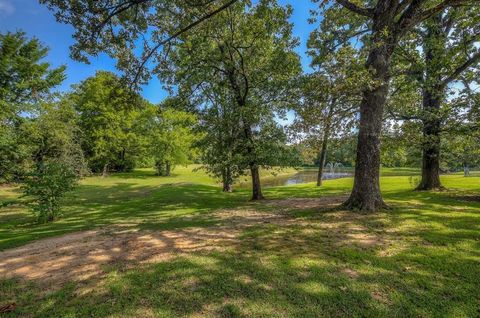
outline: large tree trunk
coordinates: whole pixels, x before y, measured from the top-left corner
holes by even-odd
[[[386,27],[385,24],[378,24],[373,26],[373,44],[366,63],[367,68],[372,71],[372,76],[377,82],[374,88],[364,90],[363,97],[360,107],[360,118],[357,149],[356,160],[356,165],[353,189],[349,199],[342,205],[349,209],[369,212],[378,211],[386,206],[382,198],[379,181],[380,173],[380,139],[383,120],[383,114],[388,92],[389,82],[389,70],[395,39],[391,39],[383,35],[383,31]]]
[[[438,117],[438,112],[440,108],[440,100],[436,93],[432,94],[432,92],[425,92],[423,100],[424,112],[427,114],[423,121],[423,137],[424,135],[422,162],[422,178],[420,183],[417,188],[417,190],[427,190],[442,189],[440,178],[440,139],[441,123]]]
[[[324,168],[326,159],[327,147],[327,142],[325,136],[322,145],[322,147],[319,158],[319,168],[317,176],[317,186],[321,186],[322,185],[323,173]]]
[[[231,170],[228,166],[227,168],[223,169],[222,174],[223,192],[228,192],[228,193],[232,192],[232,186],[233,180]]]
[[[442,101],[445,95],[445,87],[442,83],[441,64],[442,58],[445,54],[445,45],[447,40],[447,36],[443,30],[441,14],[429,20],[426,27],[427,31],[424,40],[425,62],[425,79],[423,83],[423,113],[422,117],[423,127],[422,172],[422,179],[416,190],[431,190],[443,188],[440,181],[440,158],[441,126],[440,109]]]
[[[247,153],[251,161],[249,165],[251,173],[252,185],[252,201],[256,200],[260,200],[264,199],[261,188],[261,184],[259,172],[259,167],[257,161],[252,130],[250,125],[247,120],[243,119],[243,125],[245,137],[247,144]]]
[[[259,168],[257,165],[254,165],[250,167],[252,182],[252,201],[256,200],[260,200],[264,199],[262,192],[260,179]]]

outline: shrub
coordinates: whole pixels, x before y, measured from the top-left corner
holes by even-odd
[[[28,204],[37,217],[37,222],[42,223],[51,222],[61,215],[61,200],[65,194],[73,189],[77,181],[77,176],[74,170],[67,165],[57,161],[39,163],[33,173],[26,179],[23,187],[24,197],[30,198]]]

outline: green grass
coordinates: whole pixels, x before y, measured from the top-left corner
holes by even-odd
[[[381,170],[381,175],[384,176],[416,176],[420,174],[420,169],[416,168],[406,167],[393,167],[395,168],[387,167],[382,167]],[[354,173],[354,167],[341,167],[337,169],[343,172],[349,172]],[[313,167],[309,166],[311,167],[306,167],[303,169],[308,170],[312,170],[317,171],[319,167]],[[327,167],[326,171],[330,170]],[[474,172],[471,173],[474,174]]]
[[[380,180],[384,196],[391,209],[380,213],[366,215],[320,208],[302,209],[290,208],[287,212],[292,221],[286,224],[270,222],[256,224],[243,230],[235,247],[219,252],[195,252],[163,262],[126,269],[114,264],[106,269],[107,279],[87,282],[87,292],[78,292],[80,287],[72,282],[55,291],[46,293],[37,284],[14,279],[0,280],[0,301],[16,301],[18,309],[4,317],[347,317],[480,317],[480,177],[464,177],[458,174],[443,176],[442,181],[449,190],[440,192],[412,192],[415,180],[413,172],[401,177],[393,170]],[[0,249],[18,246],[37,239],[74,231],[123,223],[147,231],[177,230],[192,227],[215,228],[219,221],[213,217],[215,210],[234,208],[256,209],[265,213],[276,212],[277,206],[248,202],[249,190],[240,190],[231,194],[222,194],[215,182],[200,172],[191,173],[185,168],[179,168],[171,178],[154,178],[148,170],[105,178],[87,178],[68,200],[63,218],[52,224],[36,226],[29,213],[21,207],[12,207],[0,213]],[[347,194],[352,185],[352,179],[327,180],[322,188],[307,184],[265,189],[265,195],[271,199],[328,197]],[[15,198],[15,189],[1,188],[0,199]],[[370,237],[376,238],[374,244],[367,244]]]
[[[138,224],[145,227],[161,229],[166,229],[184,226],[207,225],[211,223],[204,215],[221,208],[234,207],[248,203],[249,193],[248,188],[241,189],[231,194],[224,194],[215,180],[209,177],[201,171],[196,170],[197,166],[176,167],[171,177],[155,177],[152,169],[141,169],[131,173],[114,174],[106,178],[96,177],[89,177],[81,181],[79,187],[65,201],[62,218],[53,223],[41,225],[36,224],[34,216],[21,205],[0,209],[0,250],[15,247],[37,239],[49,237],[76,231],[114,224]],[[0,191],[0,202],[12,200],[20,195],[18,188],[2,187]],[[185,224],[179,221],[185,214],[194,217],[190,224]],[[278,173],[294,173],[295,169],[285,169]],[[263,172],[264,178],[272,178],[270,172]]]

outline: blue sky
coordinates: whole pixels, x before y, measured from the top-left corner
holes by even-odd
[[[74,43],[71,37],[73,30],[72,26],[57,23],[52,13],[46,7],[39,4],[37,0],[0,0],[0,32],[22,30],[26,32],[28,37],[37,37],[43,43],[51,49],[47,59],[53,66],[67,65],[67,78],[59,90],[68,90],[70,86],[90,76],[94,75],[97,70],[104,70],[115,71],[115,61],[104,55],[91,59],[91,64],[89,65],[71,60],[69,56],[69,46]],[[309,10],[316,6],[308,0],[279,0],[280,4],[291,4],[294,10],[291,20],[294,24],[295,35],[301,39],[301,45],[297,50],[301,56],[304,69],[308,71],[310,60],[305,54],[306,48],[306,42],[313,26],[308,24]],[[166,92],[162,90],[160,81],[156,78],[143,88],[142,95],[151,102],[158,103],[166,96]]]

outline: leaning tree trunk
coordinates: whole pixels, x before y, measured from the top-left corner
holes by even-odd
[[[325,164],[326,159],[327,145],[324,138],[323,144],[322,142],[322,147],[319,158],[319,167],[317,177],[317,186],[322,186],[323,172]]]
[[[356,165],[353,190],[349,198],[342,206],[352,210],[357,210],[369,212],[378,211],[386,206],[382,198],[379,179],[380,177],[380,138],[383,121],[383,114],[388,92],[389,82],[389,70],[395,39],[391,39],[384,35],[382,30],[387,28],[385,24],[378,24],[373,26],[373,44],[366,63],[367,69],[372,70],[372,76],[377,82],[374,88],[364,90],[362,101],[360,105],[360,118],[356,159]]]
[[[429,91],[424,93],[423,104],[424,109],[423,130],[423,134],[424,140],[423,144],[422,165],[422,179],[416,189],[419,190],[427,190],[442,189],[440,178],[440,141],[441,123],[438,114],[441,102],[438,95]]]
[[[261,183],[258,164],[254,161],[249,163],[251,175],[252,183],[252,196],[251,201],[259,200],[263,200],[264,198],[261,187]],[[252,133],[250,125],[245,125],[244,121],[245,128],[244,126],[245,135],[248,144],[247,149],[248,153],[250,157],[255,158],[256,156],[255,149],[254,149]]]
[[[319,168],[317,178],[317,186],[321,186],[322,184],[323,174],[324,166],[325,168],[327,150],[328,146],[328,142],[330,134],[331,126],[331,122],[334,108],[336,101],[334,98],[333,100],[331,100],[326,121],[324,129],[324,131],[321,150],[319,157]]]
[[[253,135],[251,127],[245,119],[244,117],[242,120],[243,122],[245,138],[247,143],[247,151],[248,155],[252,160],[249,165],[251,173],[252,185],[252,201],[265,199],[262,193],[260,176],[259,173],[259,166],[256,160],[256,151],[255,151]]]
[[[262,192],[260,178],[259,169],[258,165],[253,165],[250,167],[252,182],[252,201],[256,200],[260,200],[264,199]]]
[[[317,186],[322,186],[323,172],[326,161],[327,147],[328,147],[329,131],[325,130],[322,143],[322,146],[319,158],[319,168],[317,178]]]

